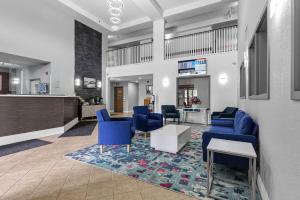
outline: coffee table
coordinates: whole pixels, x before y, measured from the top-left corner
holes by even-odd
[[[191,128],[190,126],[178,125],[166,125],[166,126],[151,132],[151,136],[150,140],[152,149],[153,148],[155,148],[155,150],[167,152],[176,154],[176,153],[186,145],[191,138]]]
[[[251,143],[235,141],[219,139],[212,138],[207,148],[207,160],[208,164],[207,169],[207,196],[209,195],[211,188],[213,180],[213,169],[214,153],[218,153],[236,156],[248,158],[249,160],[249,170],[248,174],[249,178],[249,183],[251,184],[252,190],[251,198],[252,200],[256,200],[256,180],[257,176],[256,171],[256,158],[257,156],[255,151]]]

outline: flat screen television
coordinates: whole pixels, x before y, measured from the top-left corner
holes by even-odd
[[[187,60],[183,61],[179,61],[178,64],[178,71],[179,75],[183,76],[186,75],[207,75],[207,59],[205,58],[201,58],[199,59]]]

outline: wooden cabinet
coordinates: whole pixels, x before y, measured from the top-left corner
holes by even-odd
[[[94,117],[96,116],[96,112],[99,110],[107,108],[106,107],[106,105],[102,105],[104,104],[100,105],[86,105],[81,107],[81,119],[89,117]]]

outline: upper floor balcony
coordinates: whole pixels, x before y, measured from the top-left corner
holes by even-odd
[[[211,54],[223,53],[228,52],[237,51],[238,45],[237,41],[238,33],[237,35],[238,30],[236,25],[233,26],[201,32],[172,38],[165,40],[162,52],[165,60],[173,59],[183,57],[187,57]],[[109,67],[141,63],[153,61],[153,42],[118,49],[108,50],[107,55],[107,66]]]

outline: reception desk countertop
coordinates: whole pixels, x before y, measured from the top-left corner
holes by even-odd
[[[58,97],[65,98],[71,97],[75,97],[77,96],[72,96],[56,95],[20,95],[8,94],[6,95],[5,93],[4,95],[0,95],[0,97],[37,97],[52,98],[60,98]]]

